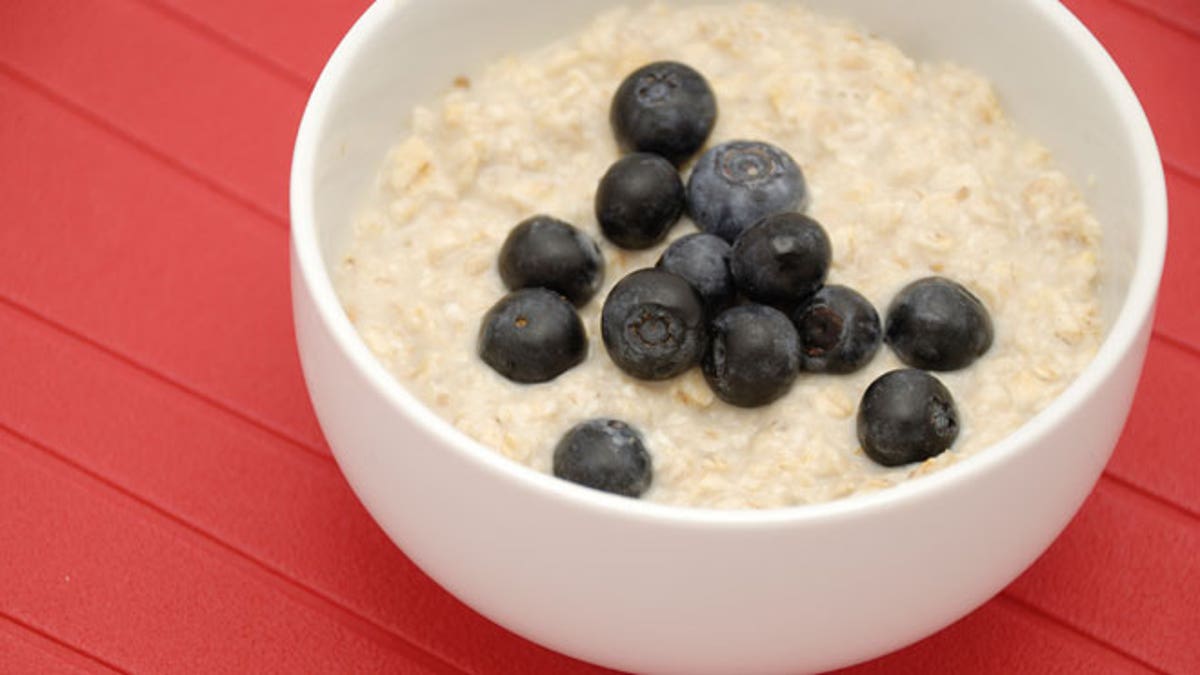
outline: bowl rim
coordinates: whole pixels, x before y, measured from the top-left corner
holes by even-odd
[[[1025,0],[1044,20],[1055,26],[1099,77],[1133,141],[1143,201],[1140,217],[1139,250],[1127,294],[1109,331],[1092,361],[1049,405],[1009,435],[959,462],[874,493],[854,495],[826,502],[765,509],[724,509],[664,504],[626,498],[579,486],[527,467],[474,440],[435,413],[408,390],[375,358],[350,322],[336,294],[319,246],[313,190],[320,132],[338,86],[390,11],[413,0],[374,2],[349,29],[323,68],[307,103],[297,133],[289,181],[293,278],[292,299],[302,290],[294,285],[301,281],[321,322],[340,352],[397,414],[406,416],[426,434],[488,471],[497,480],[509,481],[542,497],[606,516],[681,526],[752,528],[862,517],[903,503],[931,499],[990,470],[1019,453],[1030,451],[1060,420],[1093,396],[1137,345],[1143,328],[1151,320],[1165,259],[1167,236],[1167,196],[1159,151],[1147,117],[1133,89],[1108,52],[1078,18],[1057,0]]]

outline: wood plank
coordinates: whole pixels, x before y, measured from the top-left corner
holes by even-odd
[[[311,84],[316,80],[324,63],[344,34],[371,3],[367,0],[345,0],[337,2],[306,2],[301,13],[293,0],[208,0],[199,3],[192,0],[142,0],[148,4],[158,6],[172,16],[223,41],[228,41],[288,72],[291,77],[299,78]]]
[[[1165,24],[1175,29],[1180,30],[1193,36],[1200,37],[1200,3],[1195,0],[1114,0],[1115,2],[1136,8],[1140,11],[1161,21]]]
[[[306,91],[194,32],[185,30],[162,14],[138,3],[41,0],[0,3],[0,26],[7,26],[0,44],[0,61],[218,185],[222,190],[253,203],[285,223],[288,170],[294,137],[306,97]]]
[[[1200,522],[1110,481],[1102,481],[1071,525],[1034,566],[1005,592],[1139,659],[1172,673],[1200,673],[1200,651],[1195,648],[1200,629]]]
[[[0,671],[11,675],[51,673],[115,673],[119,672],[94,659],[71,649],[14,621],[0,613]]]
[[[1196,400],[1197,385],[1200,381],[1200,356],[1186,348],[1156,339],[1151,343],[1144,372],[1127,425],[1107,469],[1107,473],[1200,517],[1200,453],[1195,452],[1200,436],[1200,419],[1196,415]]]
[[[180,534],[178,528],[90,481],[43,463],[40,452],[6,433],[0,433],[0,510],[8,515],[0,523],[0,610],[124,669],[143,672],[383,672],[446,673],[452,671],[418,651],[403,652],[394,644],[382,644],[247,572],[223,556]]]
[[[909,648],[856,667],[838,671],[839,675],[925,675],[931,673],[969,673],[973,675],[989,675],[1075,673],[1139,674],[1153,672],[1145,666],[1067,628],[1047,620],[1004,597],[1000,596],[944,630]]]
[[[5,204],[5,225],[0,228],[0,249],[6,252],[5,264],[0,266],[0,294],[192,390],[313,449],[326,451],[304,387],[291,322],[286,233],[260,217],[232,203],[0,73],[0,176],[0,203]]]

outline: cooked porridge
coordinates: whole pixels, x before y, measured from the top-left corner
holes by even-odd
[[[570,427],[588,418],[615,417],[641,430],[653,460],[654,481],[643,498],[664,503],[721,508],[766,508],[825,501],[883,488],[948,465],[1003,438],[1048,404],[1092,358],[1100,341],[1097,283],[1100,228],[1082,198],[1043,146],[1014,129],[985,78],[950,63],[920,63],[851,24],[789,5],[733,4],[684,8],[657,5],[604,13],[582,32],[536,51],[499,60],[468,80],[460,77],[440,99],[412,110],[411,133],[392,149],[369,208],[356,220],[355,239],[335,272],[335,283],[348,314],[369,348],[406,387],[462,431],[518,462],[549,474],[555,445]],[[637,252],[617,248],[600,235],[592,205],[598,180],[620,155],[607,117],[614,90],[626,75],[647,62],[667,59],[685,62],[704,74],[715,92],[720,112],[708,146],[734,139],[764,139],[785,149],[802,166],[812,201],[807,213],[823,225],[834,250],[827,283],[853,286],[883,313],[899,289],[921,276],[944,275],[969,287],[986,304],[996,328],[993,347],[970,368],[937,374],[956,399],[962,431],[951,450],[918,464],[886,469],[866,458],[855,435],[855,414],[864,390],[877,376],[903,365],[885,344],[866,367],[850,375],[801,374],[787,395],[764,408],[740,409],[715,398],[698,367],[665,382],[638,381],[614,366],[601,340],[600,309],[610,288],[634,269],[653,266],[670,241],[696,230],[686,216],[660,245]],[[579,310],[589,340],[587,360],[548,383],[516,385],[487,367],[476,352],[481,317],[507,292],[497,271],[497,253],[514,224],[539,212],[567,221],[596,238],[608,266],[600,292]]]

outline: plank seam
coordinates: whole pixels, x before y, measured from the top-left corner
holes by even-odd
[[[1195,344],[1190,339],[1173,335],[1172,333],[1160,328],[1156,328],[1152,330],[1152,337],[1172,346],[1187,353],[1190,357],[1200,358],[1200,345]]]
[[[164,4],[156,0],[132,0],[155,12],[201,37],[214,43],[244,60],[295,87],[307,95],[314,84],[313,81],[270,56],[243,43],[225,32],[220,30],[184,11]]]
[[[1200,524],[1200,514],[1186,507],[1176,504],[1170,500],[1117,475],[1113,474],[1106,470],[1102,475],[1102,478],[1124,490],[1133,494],[1146,501],[1148,506],[1157,511],[1170,513],[1172,517],[1185,519],[1188,525],[1193,526]]]
[[[1187,340],[1181,339],[1161,331],[1155,330],[1153,333],[1153,337],[1195,358],[1200,358],[1200,347],[1198,347]]]
[[[254,417],[249,413],[224,403],[213,397],[203,393],[90,337],[52,319],[0,293],[0,303],[36,322],[42,324],[127,366],[182,393],[243,422],[320,460],[327,465],[336,465],[331,454],[292,436]]]
[[[200,171],[173,157],[105,119],[97,113],[50,88],[34,78],[6,63],[0,61],[0,73],[20,85],[104,132],[131,146],[178,173],[202,186],[217,195],[224,198],[262,218],[282,227],[286,231],[290,230],[289,218],[259,204],[251,198],[241,195]]]
[[[168,527],[174,527],[245,564],[251,570],[258,570],[256,576],[262,583],[298,600],[330,619],[386,648],[403,654],[435,671],[467,675],[465,671],[439,655],[413,642],[409,638],[346,606],[320,591],[290,576],[231,544],[225,542],[215,535],[77,462],[68,456],[0,421],[0,430],[76,474],[165,521]]]
[[[1168,171],[1176,174],[1180,177],[1197,186],[1200,187],[1200,174],[1195,173],[1189,168],[1173,160],[1167,159],[1163,159],[1163,165]]]
[[[1165,670],[1099,637],[1088,632],[1041,608],[1013,595],[1010,591],[1006,589],[1000,593],[998,597],[1033,616],[1057,626],[1093,643],[1097,644],[1138,665],[1150,672],[1162,675],[1169,675]]]
[[[1163,27],[1183,35],[1194,41],[1200,41],[1200,32],[1167,15],[1142,5],[1123,0],[1109,0],[1110,3],[1123,8],[1158,24]]]
[[[79,656],[91,663],[112,672],[125,674],[130,672],[104,659],[99,656],[79,647],[5,611],[0,608],[0,618],[15,626],[20,630],[27,632],[66,651]],[[61,659],[62,657],[56,654]]]

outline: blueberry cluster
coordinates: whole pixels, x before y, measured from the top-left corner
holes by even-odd
[[[529,384],[550,381],[582,362],[587,356],[586,332],[575,307],[587,304],[602,284],[605,265],[599,247],[589,236],[566,222],[544,215],[536,215],[518,224],[506,238],[499,256],[500,277],[511,292],[499,300],[484,316],[477,345],[480,358],[501,375],[515,382]]]
[[[611,361],[630,376],[646,380],[669,380],[698,365],[715,396],[732,405],[750,408],[769,404],[788,393],[800,372],[846,374],[866,366],[885,341],[909,368],[884,374],[868,387],[860,405],[856,431],[865,453],[880,465],[898,466],[937,455],[952,445],[960,428],[953,397],[930,371],[963,369],[990,348],[993,330],[986,308],[968,289],[948,279],[932,277],[910,283],[891,301],[884,324],[870,302],[853,288],[825,284],[833,256],[829,237],[820,223],[804,213],[811,200],[802,170],[785,150],[762,141],[736,140],[711,147],[696,160],[685,186],[678,169],[703,148],[717,120],[716,98],[704,76],[685,64],[666,61],[642,66],[622,82],[611,103],[610,122],[619,147],[626,153],[600,178],[593,207],[602,234],[619,248],[646,249],[662,242],[686,212],[701,231],[675,240],[653,267],[632,272],[617,283],[602,302],[601,337]],[[585,360],[588,340],[576,310],[596,295],[606,268],[596,242],[572,225],[542,214],[517,224],[500,250],[499,271],[510,292],[485,315],[477,344],[481,358],[502,376],[521,383],[548,382]],[[640,432],[620,420],[594,419],[575,425],[554,449],[553,474],[576,483],[624,496],[638,497],[652,484],[652,462]]]

